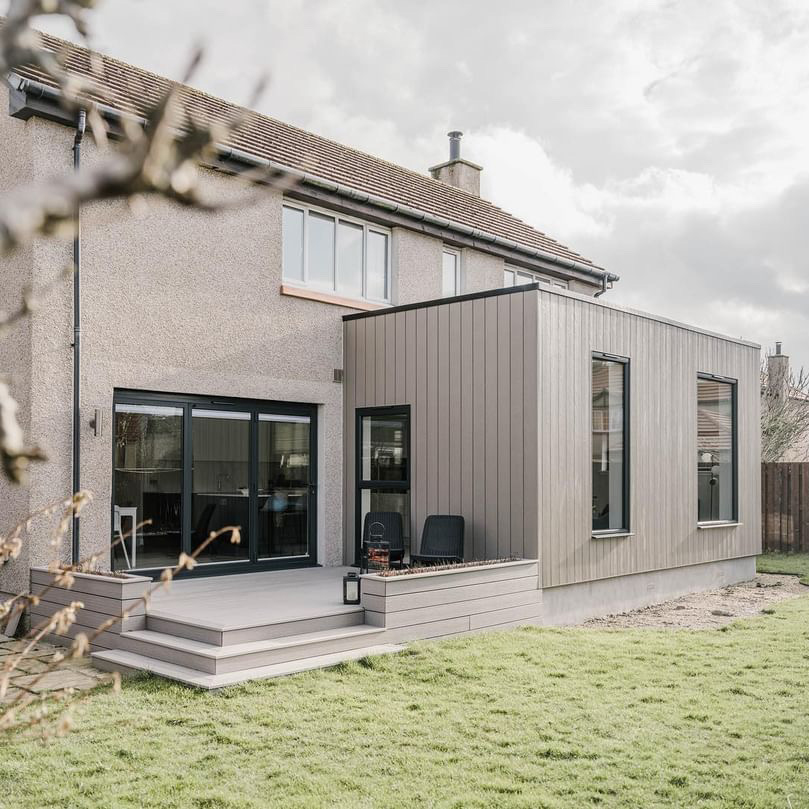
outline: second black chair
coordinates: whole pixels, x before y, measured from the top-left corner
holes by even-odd
[[[431,515],[426,518],[423,529],[419,553],[411,556],[411,564],[444,564],[464,561],[464,531],[465,525],[463,516],[449,515]]]

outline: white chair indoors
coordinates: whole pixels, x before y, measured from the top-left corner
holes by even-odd
[[[128,568],[132,569],[136,564],[137,539],[136,535],[137,517],[137,507],[120,507],[116,505],[114,508],[114,520],[113,531],[120,544]],[[127,552],[126,543],[122,529],[122,518],[129,518],[131,521],[131,533],[129,537],[131,555]]]

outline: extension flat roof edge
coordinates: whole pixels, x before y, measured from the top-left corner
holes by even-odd
[[[342,316],[343,322],[383,316],[414,310],[483,299],[502,295],[517,294],[535,291],[545,294],[571,298],[590,305],[598,306],[678,328],[695,333],[750,347],[760,351],[760,344],[741,338],[737,338],[672,319],[612,303],[587,295],[558,288],[551,288],[546,285],[537,282],[528,284],[494,289],[388,307],[372,311],[351,313]]]
[[[490,236],[529,254],[534,249],[539,257],[566,267],[618,280],[618,276],[608,272],[590,260],[488,201],[430,177],[252,111],[248,109],[245,122],[223,146],[265,159],[308,175],[314,181],[328,181],[369,195],[371,204],[383,203],[388,199],[399,205],[405,215],[422,212],[446,220],[448,228],[475,230],[482,242]],[[83,97],[90,103],[99,103],[143,118],[152,105],[172,86],[177,85],[188,112],[199,120],[224,120],[245,112],[244,108],[137,67],[47,34],[41,34],[44,46],[62,56],[66,72],[82,78],[91,88]],[[35,66],[17,67],[14,72],[22,78],[57,89],[55,81]],[[100,65],[101,77],[95,74],[92,64]]]

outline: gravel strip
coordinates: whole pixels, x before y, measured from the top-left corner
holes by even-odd
[[[753,580],[710,591],[690,594],[652,606],[625,613],[590,619],[581,625],[585,627],[603,628],[700,629],[717,629],[740,618],[753,616],[784,600],[801,596],[809,596],[809,587],[801,584],[797,576],[768,574],[759,574]]]

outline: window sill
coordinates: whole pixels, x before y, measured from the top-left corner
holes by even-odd
[[[591,538],[594,539],[621,538],[627,538],[635,536],[635,532],[626,531],[622,531],[595,531],[591,533]]]
[[[700,530],[704,530],[718,528],[726,528],[739,527],[743,526],[743,523],[736,521],[712,521],[710,522],[698,522],[696,527]]]
[[[373,303],[369,301],[344,297],[329,293],[289,284],[282,284],[280,288],[280,294],[339,306],[362,311],[373,311],[389,307],[390,304],[378,303]]]

